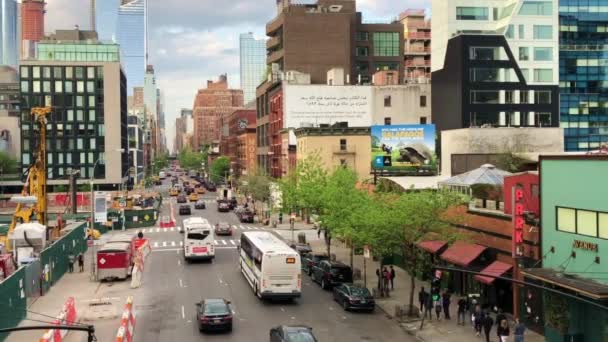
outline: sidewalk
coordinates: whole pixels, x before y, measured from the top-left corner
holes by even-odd
[[[60,313],[66,300],[70,297],[74,297],[77,317],[76,321],[82,325],[95,325],[97,341],[110,341],[115,337],[120,321],[120,315],[130,289],[130,281],[122,281],[111,283],[102,283],[91,280],[91,267],[92,247],[85,254],[83,272],[79,272],[77,262],[74,266],[74,273],[66,273],[46,294],[35,299],[29,304],[27,316],[18,326],[47,325]],[[39,341],[45,331],[39,330],[15,332],[8,336],[5,342]],[[62,341],[77,342],[86,341],[87,336],[86,332],[70,332]],[[106,234],[101,237],[107,239],[111,234]],[[102,305],[94,305],[99,302]]]
[[[409,321],[398,322],[405,331],[422,341],[431,342],[476,341],[484,341],[485,337],[477,337],[469,321],[465,326],[455,324],[457,320],[456,305],[457,297],[453,296],[450,311],[451,320],[445,320],[442,313],[440,321],[436,320],[434,315],[432,321],[425,320],[423,329],[420,330],[420,319],[403,317]],[[395,267],[395,288],[390,293],[390,298],[376,298],[377,307],[384,312],[389,319],[396,317],[397,308],[409,305],[410,287],[410,278],[408,273],[399,267]],[[336,259],[346,264],[350,264],[350,250],[346,248],[338,241],[332,241],[331,253],[336,255]],[[377,286],[377,278],[374,271],[380,267],[379,263],[370,259],[366,260],[367,287],[371,290]],[[365,283],[364,268],[364,259],[362,255],[354,255],[353,262],[354,269],[362,271],[360,283]],[[416,278],[415,285],[414,306],[418,306],[417,293],[423,285],[428,293],[430,289],[430,283],[420,281]],[[535,342],[545,341],[544,337],[527,329],[525,336],[525,342]],[[326,252],[326,247],[323,240],[312,240],[308,241],[315,252]],[[491,338],[496,341],[496,325],[491,332]]]

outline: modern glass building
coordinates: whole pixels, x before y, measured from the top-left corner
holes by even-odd
[[[146,42],[147,32],[147,21],[146,0],[135,0],[127,1],[123,0],[123,4],[119,7],[118,18],[117,42],[120,44],[121,60],[127,78],[129,94],[132,94],[133,87],[143,86],[144,82],[144,77],[146,65],[146,60],[147,46]]]
[[[240,81],[244,94],[244,103],[246,104],[256,99],[256,87],[264,80],[266,68],[266,39],[255,39],[252,33],[250,32],[245,34],[240,34]]]
[[[565,147],[567,151],[581,151],[596,150],[608,143],[608,0],[559,0],[560,39],[560,120],[565,132]]]
[[[93,5],[95,20],[95,29],[98,34],[98,39],[102,41],[112,41],[116,42],[117,38],[117,34],[119,11],[121,0],[91,0]]]
[[[0,65],[8,65],[13,67],[17,66],[18,55],[17,32],[18,28],[17,23],[17,4],[15,0],[0,0]]]
[[[120,62],[120,53],[118,44],[89,43],[88,42],[76,43],[63,43],[59,44],[51,42],[41,42],[37,44],[38,60],[45,61],[49,60],[56,61],[93,61],[116,62]]]

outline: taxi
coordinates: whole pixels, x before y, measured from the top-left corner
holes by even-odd
[[[196,193],[201,195],[204,194],[205,194],[205,190],[202,186],[197,188],[196,189]]]
[[[170,196],[178,196],[179,193],[177,189],[171,189],[169,192]]]
[[[190,202],[195,202],[199,200],[199,197],[197,193],[193,192],[189,195],[189,198]]]

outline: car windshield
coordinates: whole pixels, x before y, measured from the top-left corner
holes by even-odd
[[[218,227],[221,228],[229,228],[229,224],[224,222],[220,222],[222,223],[218,223]]]
[[[327,256],[323,255],[315,255],[314,257],[313,255],[313,260],[316,260],[314,261],[319,262],[323,260],[327,260],[328,258]]]
[[[286,331],[287,341],[292,342],[315,342],[315,341],[314,337],[310,334],[310,332],[303,330],[301,330],[297,331]]]
[[[352,295],[362,297],[370,297],[371,295],[368,289],[364,288],[356,287],[351,287],[350,290],[352,294]]]
[[[226,304],[221,302],[214,302],[212,303],[207,303],[204,307],[204,313],[207,314],[227,314],[229,311]]]

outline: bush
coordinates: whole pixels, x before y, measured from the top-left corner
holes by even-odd
[[[502,187],[491,184],[475,184],[471,186],[472,194],[474,198],[484,199],[488,200],[501,201],[503,200],[503,196]]]

